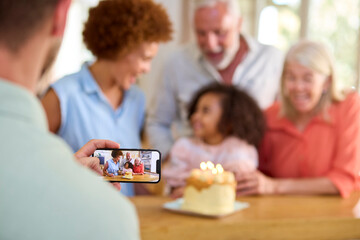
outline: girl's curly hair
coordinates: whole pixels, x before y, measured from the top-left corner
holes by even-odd
[[[201,97],[209,93],[218,95],[220,98],[222,111],[222,115],[218,124],[219,131],[225,136],[234,136],[247,141],[248,143],[258,147],[264,134],[266,125],[263,113],[253,98],[249,96],[246,92],[233,86],[225,85],[217,83],[213,83],[204,87],[197,91],[189,105],[188,117],[189,121],[196,110],[196,107]]]
[[[88,19],[84,25],[83,36],[83,40],[89,50],[98,58],[113,60],[120,56],[124,56],[143,43],[148,42],[165,42],[171,39],[172,29],[172,25],[165,9],[159,4],[155,3],[151,0],[102,0],[97,6],[90,9]]]

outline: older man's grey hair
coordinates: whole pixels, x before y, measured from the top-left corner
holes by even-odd
[[[233,14],[237,17],[240,17],[241,15],[240,7],[239,4],[238,0],[193,0],[193,7],[194,11],[195,11],[200,8],[205,7],[211,7],[217,4],[218,3],[225,3],[227,7],[229,12]]]

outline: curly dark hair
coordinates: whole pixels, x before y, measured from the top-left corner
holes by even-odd
[[[133,165],[131,162],[125,162],[124,166],[124,168],[127,163],[128,165],[128,167],[132,169],[133,169],[134,166]]]
[[[151,0],[103,0],[95,7],[90,9],[88,19],[84,26],[83,35],[84,42],[89,50],[98,58],[111,60],[115,59],[119,56],[124,56],[143,43],[148,42],[165,42],[171,39],[172,29],[172,25],[165,9],[159,4],[155,3]]]
[[[115,158],[119,156],[123,156],[123,152],[121,150],[117,149],[116,149],[112,151],[111,154],[112,157]]]
[[[201,97],[209,93],[218,95],[221,99],[222,115],[218,124],[219,131],[226,136],[233,136],[238,137],[257,147],[258,147],[265,131],[265,119],[262,111],[254,99],[245,92],[233,86],[225,85],[217,83],[213,83],[204,87],[197,91],[189,105],[188,117],[189,121],[196,110],[196,107]]]

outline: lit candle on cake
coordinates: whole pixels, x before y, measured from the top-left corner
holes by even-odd
[[[233,212],[236,191],[235,190],[236,182],[233,173],[225,171],[220,164],[213,165],[215,164],[207,160],[207,162],[200,162],[200,168],[193,169],[190,178],[188,178],[184,193],[184,201],[181,208],[187,211],[191,211],[206,214],[225,214]]]
[[[208,169],[211,170],[214,168],[214,164],[212,162],[208,161],[206,164]]]
[[[223,177],[224,170],[221,164],[216,164],[216,167],[212,162],[208,161],[206,162],[201,162],[200,165],[200,169],[201,174],[200,175],[200,179],[205,182],[210,182],[208,183],[215,182],[220,183],[224,182],[224,175]]]
[[[207,164],[205,162],[201,162],[200,165],[200,169],[204,171],[207,170]]]
[[[216,164],[216,168],[218,173],[221,174],[225,171],[224,170],[222,166],[220,165],[222,164]]]

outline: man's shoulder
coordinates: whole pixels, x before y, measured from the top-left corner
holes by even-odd
[[[243,35],[250,48],[251,49],[257,53],[263,56],[265,56],[283,58],[284,54],[277,48],[273,46],[261,43],[259,41],[252,37],[245,35]]]

